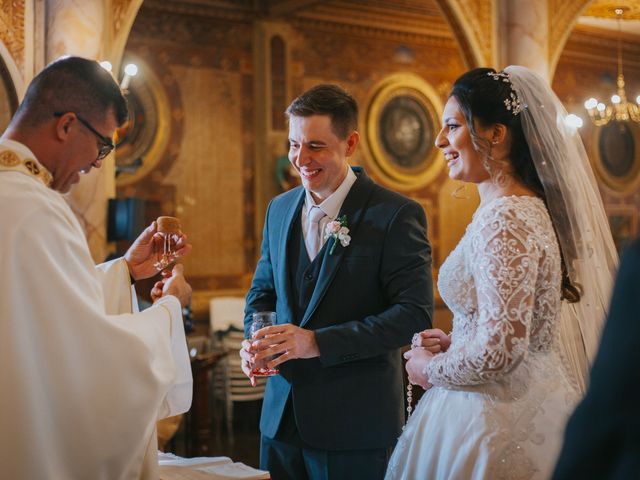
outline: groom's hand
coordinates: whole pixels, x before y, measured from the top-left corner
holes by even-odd
[[[278,356],[268,363],[268,368],[274,368],[283,363],[289,360],[296,359],[306,359],[320,356],[319,348],[315,337],[315,332],[290,324],[279,325],[266,327],[258,331],[255,336],[251,345],[251,351],[255,353],[255,359],[257,363],[262,359],[276,355]]]

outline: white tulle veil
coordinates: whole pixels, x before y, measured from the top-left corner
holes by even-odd
[[[560,345],[561,352],[580,389],[585,390],[588,367],[592,363],[598,347],[600,336],[609,302],[618,258],[595,178],[582,142],[577,130],[565,124],[567,112],[546,81],[536,73],[524,67],[510,66],[505,69],[518,96],[522,126],[539,177],[544,188],[548,208],[556,230],[570,281],[581,289],[581,300],[575,304],[563,301],[560,319]]]

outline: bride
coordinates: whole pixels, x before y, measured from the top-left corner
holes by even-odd
[[[474,69],[457,79],[443,113],[443,125],[435,143],[444,153],[451,178],[477,184],[481,202],[463,238],[439,270],[439,292],[454,314],[452,335],[433,328],[414,337],[414,348],[405,354],[410,381],[427,389],[397,444],[387,470],[386,479],[549,479],[561,445],[565,423],[584,388],[588,364],[594,356],[608,300],[617,258],[594,177],[578,134],[563,123],[567,113],[542,77],[523,67],[512,66],[501,72],[485,68]]]

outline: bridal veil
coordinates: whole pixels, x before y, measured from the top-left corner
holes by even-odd
[[[536,73],[524,67],[510,66],[505,69],[517,94],[523,130],[539,177],[544,189],[550,214],[554,224],[570,280],[581,292],[581,300],[576,303],[563,302],[559,321],[561,354],[566,361],[581,391],[584,392],[588,370],[596,354],[613,284],[618,258],[594,175],[578,131],[565,123],[567,112],[546,81]]]

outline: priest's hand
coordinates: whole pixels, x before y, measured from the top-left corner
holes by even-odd
[[[161,253],[163,249],[163,238],[157,231],[157,226],[155,220],[150,226],[145,229],[133,243],[124,256],[125,261],[126,261],[131,275],[134,280],[139,280],[148,278],[157,274],[157,268],[153,265],[157,262],[158,253]],[[192,247],[187,241],[186,235],[179,234],[176,244],[176,252],[178,257],[184,256],[191,251]]]
[[[152,302],[154,302],[163,296],[163,290],[165,281],[172,276],[172,271],[169,269],[165,269],[161,271],[162,279],[156,282],[151,290],[150,294]]]
[[[187,306],[191,299],[192,290],[190,285],[187,283],[183,273],[183,267],[181,264],[177,264],[172,268],[171,276],[163,281],[162,296],[171,295],[175,296],[180,302],[183,307]]]
[[[316,340],[314,331],[305,329],[291,324],[283,324],[263,328],[257,331],[251,344],[250,352],[255,353],[255,361],[258,362],[263,359],[277,355],[277,357],[267,363],[268,368],[275,368],[279,365],[289,360],[314,358],[320,356],[320,352]]]

